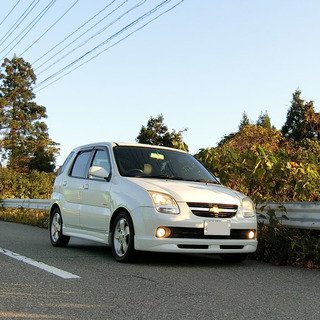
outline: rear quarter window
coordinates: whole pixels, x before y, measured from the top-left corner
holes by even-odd
[[[71,152],[66,159],[63,164],[60,168],[57,175],[58,176],[63,173],[70,162],[70,161],[72,158],[74,154],[74,152]]]
[[[72,169],[69,176],[81,178],[86,178],[87,176],[88,164],[91,157],[91,151],[83,151],[78,154],[74,162]]]

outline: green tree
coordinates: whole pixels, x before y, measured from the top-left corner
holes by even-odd
[[[183,140],[182,134],[188,129],[181,130],[177,132],[173,129],[172,132],[169,132],[168,128],[164,123],[164,118],[162,113],[155,118],[151,117],[148,121],[146,127],[143,125],[138,136],[136,139],[137,142],[142,143],[156,145],[165,146],[183,150],[188,151],[188,146]]]
[[[246,126],[250,124],[250,121],[245,111],[242,116],[242,120],[241,120],[238,128],[239,128],[238,132],[233,132],[227,135],[224,135],[221,139],[219,143],[218,141],[218,146],[221,147],[226,144],[237,136],[238,133]]]
[[[260,145],[259,141],[265,140],[266,142],[270,137],[278,134],[276,128],[273,126],[271,126],[271,120],[269,116],[265,110],[265,113],[261,113],[255,125],[251,124],[246,112],[243,113],[242,118],[240,122],[238,131],[224,136],[218,144],[219,147],[226,145],[230,145],[239,144],[239,149],[244,144],[252,144],[256,142]],[[251,136],[248,130],[252,130]],[[244,142],[241,141],[242,138],[244,138]],[[263,137],[264,133],[267,136]]]
[[[34,101],[35,95],[32,88],[36,81],[36,77],[29,63],[15,56],[10,60],[5,58],[0,70],[0,143],[1,161],[7,161],[7,166],[19,171],[26,171],[34,169],[41,171],[53,171],[55,158],[59,150],[56,143],[49,138],[48,129],[45,123],[41,120],[47,117],[45,107],[37,105]]]
[[[266,113],[261,113],[257,121],[256,125],[259,126],[264,127],[262,128],[270,129],[275,128],[271,126],[271,120],[268,114],[267,115],[267,111],[264,112]]]
[[[320,140],[320,114],[315,112],[313,104],[313,101],[306,102],[300,97],[301,93],[300,89],[296,91],[293,95],[293,99],[291,103],[291,106],[288,111],[287,116],[286,122],[282,128],[282,132],[285,138],[289,139],[291,138],[297,141],[301,141],[304,139],[310,139],[315,138]]]
[[[245,150],[235,149],[231,147],[222,147],[207,149],[202,149],[196,156],[215,176],[219,177],[223,184],[251,196],[255,203],[270,202],[303,201],[320,201],[320,191],[318,186],[320,185],[319,156],[313,154],[320,151],[320,146],[318,142],[309,140],[304,146],[301,146],[294,150],[290,150],[283,148],[273,151],[253,144],[250,149]]]
[[[283,140],[282,133],[276,129],[250,124],[245,126],[241,127],[239,131],[230,135],[225,139],[220,142],[218,146],[220,147],[225,146],[223,147],[231,148],[245,152],[255,146],[261,147],[271,151],[276,151],[280,146]]]
[[[310,104],[305,104],[302,100],[303,119],[309,127],[312,134],[312,139],[307,138],[297,141],[283,138],[282,132],[272,127],[270,119],[267,113],[262,113],[255,125],[247,123],[245,115],[239,127],[239,131],[228,136],[215,148],[201,150],[196,156],[212,173],[220,178],[222,183],[229,187],[240,191],[251,196],[256,203],[265,202],[306,201],[319,201],[320,197],[319,187],[320,183],[320,142],[317,138],[318,122],[318,115]],[[295,99],[297,101],[300,93],[296,93]]]
[[[242,118],[242,119],[239,126],[239,130],[243,127],[250,124],[250,121],[246,113],[247,112],[244,112]]]

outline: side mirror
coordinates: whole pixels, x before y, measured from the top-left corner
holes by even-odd
[[[92,175],[90,176],[106,179],[108,182],[109,180],[110,172],[108,172],[105,168],[98,166],[92,166],[89,170],[89,175]]]

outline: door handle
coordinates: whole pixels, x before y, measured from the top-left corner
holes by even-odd
[[[89,184],[84,184],[83,187],[83,189],[87,189],[85,190],[89,189]]]
[[[62,184],[63,187],[66,187],[67,185],[67,181],[63,181]]]

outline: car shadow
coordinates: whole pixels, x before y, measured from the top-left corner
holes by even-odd
[[[126,263],[127,264],[158,266],[174,266],[195,267],[221,266],[235,267],[247,264],[251,260],[246,260],[242,262],[225,262],[218,254],[180,253],[165,253],[136,251],[135,255],[131,261]],[[75,250],[89,256],[101,256],[111,262],[117,263],[113,257],[111,247],[91,241],[72,238],[67,248]]]
[[[247,263],[246,260],[240,263],[234,262],[227,262],[221,258],[218,254],[211,254],[187,253],[189,254],[181,253],[165,253],[143,252],[137,252],[135,259],[131,262],[137,265],[147,265],[162,266],[160,265],[173,266],[195,267],[222,266],[235,267],[243,265]]]

